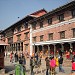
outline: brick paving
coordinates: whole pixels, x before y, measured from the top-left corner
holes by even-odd
[[[65,73],[63,73],[59,72],[58,66],[56,69],[56,75],[70,75],[71,71],[71,61],[69,60],[64,59],[63,67],[65,71]],[[18,63],[11,63],[9,60],[9,58],[5,58],[5,69],[10,70],[8,71],[7,72],[5,75],[10,75],[11,74],[15,75],[14,72],[15,74],[14,68],[15,70],[15,65]],[[43,57],[42,62],[42,64],[40,68],[34,68],[34,75],[46,75],[46,70],[45,61]],[[30,75],[30,67],[29,58],[27,58],[26,61],[27,65],[26,63],[26,75]],[[2,74],[1,73],[1,75],[2,75]]]

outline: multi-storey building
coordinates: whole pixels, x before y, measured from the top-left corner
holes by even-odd
[[[8,51],[28,51],[26,52],[30,53],[30,42],[29,44],[30,40],[30,26],[28,25],[28,21],[33,20],[33,19],[41,16],[47,13],[47,11],[43,9],[40,10],[35,12],[31,14],[24,17],[24,18],[10,26],[10,27],[7,28],[3,31],[2,32],[4,39],[5,42],[9,44],[9,46],[7,48]]]
[[[72,50],[75,51],[75,1],[73,1],[71,2],[66,4],[60,7],[55,9],[40,17],[36,18],[35,19],[30,21],[29,24],[30,22],[30,28],[31,26],[30,31],[30,46],[31,56],[33,52],[34,52],[34,53],[38,51],[39,53],[39,51],[43,51],[44,55],[46,53],[50,53],[48,54],[52,53],[56,54],[57,51],[58,53],[60,49],[64,51],[69,51],[70,48],[74,49]]]
[[[43,51],[43,54],[47,53],[48,54],[52,53],[57,54],[55,53],[60,51],[60,49],[63,51],[69,51],[69,50],[71,47],[74,52],[75,50],[75,1],[73,1],[71,2],[66,4],[49,12],[47,12],[43,9],[44,10],[37,11],[27,16],[21,20],[12,25],[6,29],[2,32],[4,35],[5,39],[4,39],[6,43],[10,44],[10,45],[9,49],[12,50],[16,50],[21,51],[19,50],[28,51],[32,56],[32,53]]]

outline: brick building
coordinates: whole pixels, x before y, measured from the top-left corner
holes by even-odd
[[[38,52],[42,51],[44,55],[45,54],[48,54],[52,53],[56,54],[60,49],[65,52],[65,51],[69,51],[70,48],[72,48],[74,52],[75,50],[75,1],[73,1],[71,2],[66,4],[49,12],[47,12],[43,9],[35,12],[29,15],[28,15],[19,21],[15,23],[6,29],[2,32],[4,36],[4,41],[9,44],[11,45],[8,48],[8,50],[12,50],[14,51],[19,50],[17,51],[23,50],[21,51],[26,51],[32,55],[32,53]]]
[[[28,24],[29,21],[34,19],[35,18],[39,17],[47,13],[47,11],[43,9],[42,9],[40,10],[39,10],[31,14],[24,17],[24,18],[17,22],[13,24],[9,27],[4,30],[3,30],[1,34],[3,34],[2,38],[3,40],[4,41],[10,45],[6,48],[8,52],[9,51],[22,51],[30,53],[30,26]]]
[[[65,52],[65,51],[69,51],[70,48],[74,49],[72,50],[75,51],[75,1],[73,1],[71,2],[66,4],[60,7],[53,10],[42,16],[30,21],[29,24],[30,22],[30,28],[31,26],[30,31],[30,46],[31,56],[33,52],[34,52],[34,53],[38,51],[38,52],[43,51],[44,54],[49,53],[49,54],[51,53],[55,54],[60,51],[60,49]]]

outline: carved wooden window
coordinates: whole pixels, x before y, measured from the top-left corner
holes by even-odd
[[[32,25],[32,29],[35,30],[36,28],[36,23],[35,21]]]
[[[17,27],[18,32],[22,31],[21,30],[21,27]]]
[[[61,14],[59,15],[58,16],[59,21],[64,21],[64,14]]]
[[[49,18],[48,20],[47,18],[48,24],[52,24],[52,18]]]
[[[72,16],[74,19],[75,15],[75,9],[73,9],[72,12]]]
[[[8,38],[8,43],[13,43],[13,37],[9,37],[11,38]]]
[[[43,22],[40,22],[40,28],[43,28]]]
[[[36,37],[33,37],[33,42],[36,42]]]
[[[24,23],[25,29],[28,29],[28,22],[26,22]]]
[[[28,51],[28,44],[25,44],[25,50]]]
[[[53,33],[50,33],[48,36],[48,40],[53,40]]]
[[[65,31],[61,31],[63,32],[60,32],[60,39],[65,39]]]
[[[25,35],[25,40],[28,40],[30,38],[28,36],[29,32],[26,32]]]
[[[20,41],[21,39],[20,40],[21,34],[20,34],[18,35],[17,36],[17,41]]]
[[[75,27],[73,30],[73,36],[75,39]]]
[[[43,35],[40,36],[40,41],[43,41]]]

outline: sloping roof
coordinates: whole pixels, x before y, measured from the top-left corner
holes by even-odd
[[[66,4],[54,9],[51,11],[39,17],[34,19],[34,20],[29,21],[29,23],[31,23],[35,21],[39,20],[43,18],[45,18],[54,14],[59,12],[60,11],[67,9],[70,7],[74,7],[75,5],[75,0],[73,1],[72,1]]]
[[[5,41],[0,40],[0,45],[10,45],[4,42]]]
[[[2,31],[2,33],[6,31],[11,28],[18,26],[19,24],[24,22],[27,21],[31,20],[35,18],[40,17],[36,14],[42,12],[43,11],[45,13],[41,14],[41,16],[47,13],[48,12],[44,9],[40,9],[42,10],[39,10],[33,13],[26,16],[15,23],[9,26],[9,27]]]
[[[41,16],[47,13],[47,12],[44,8],[42,9],[41,9],[37,11],[36,11],[29,15],[36,15],[39,16],[37,14],[41,12],[45,12],[45,13],[41,15]]]

